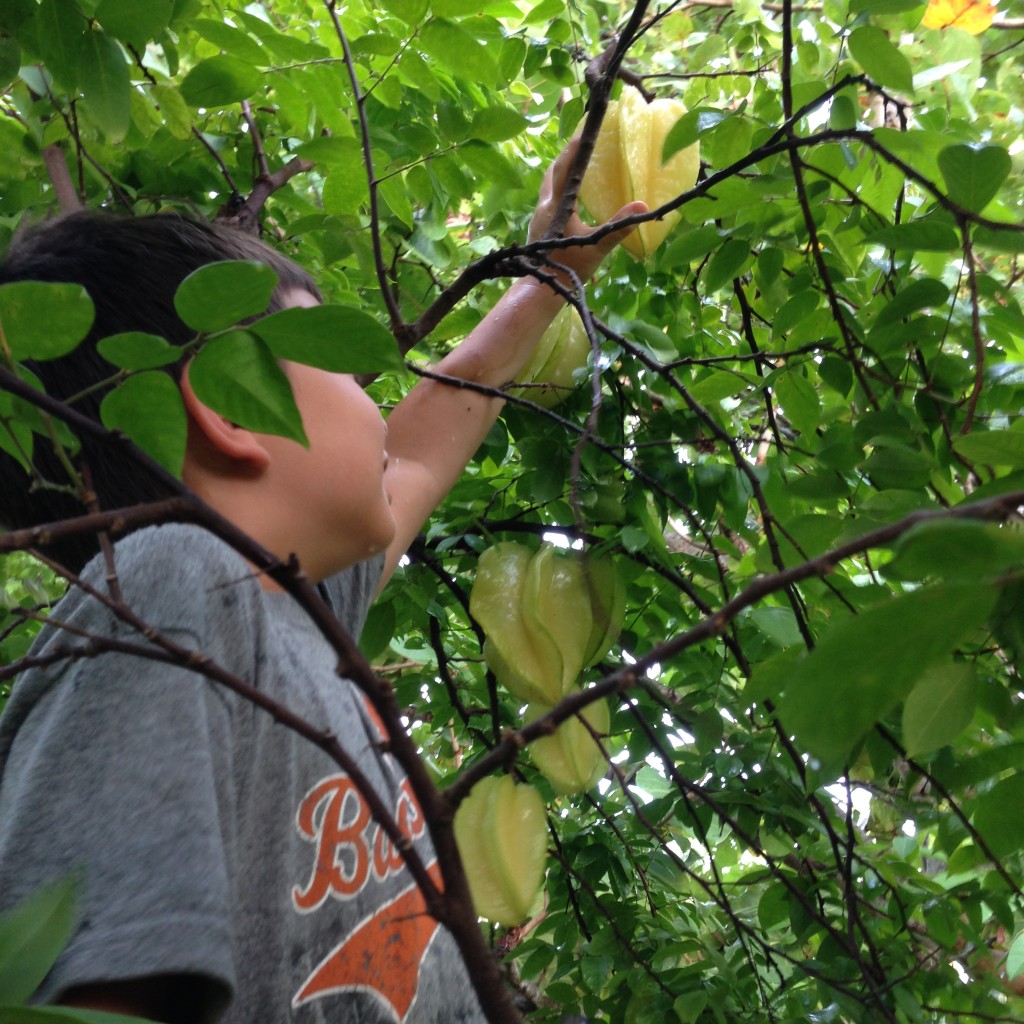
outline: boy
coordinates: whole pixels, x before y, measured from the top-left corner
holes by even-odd
[[[60,658],[60,647],[96,635],[135,645],[146,643],[104,605],[106,566],[95,558],[53,614],[34,650],[50,667],[24,672],[0,722],[0,911],[39,886],[78,870],[82,879],[79,929],[37,996],[42,1001],[109,1010],[170,1022],[479,1021],[481,1012],[453,942],[423,911],[403,862],[372,819],[362,794],[330,758],[258,709],[200,675],[149,656],[108,651],[100,657]],[[211,506],[281,559],[295,554],[349,633],[357,636],[372,598],[434,507],[451,488],[499,412],[499,398],[421,380],[385,421],[352,377],[285,363],[311,446],[241,429],[203,404],[190,386],[187,362],[178,379],[190,422],[183,480]],[[198,528],[178,525],[138,531],[116,546],[117,579],[125,603],[162,635],[211,659],[340,740],[428,863],[431,855],[424,823],[404,778],[381,748],[381,730],[354,686],[335,677],[335,655],[300,608],[222,543]],[[216,259],[258,257],[279,271],[276,306],[316,304],[319,294],[304,273],[256,243],[172,218],[120,222],[73,215],[31,235],[0,266],[0,280],[79,280],[97,305],[97,322],[88,341],[61,366],[39,364],[49,393],[65,398],[110,373],[91,351],[96,339],[121,330],[148,330],[180,343],[189,339],[169,300],[187,272]],[[545,284],[528,277],[514,283],[483,323],[436,369],[495,389],[514,379],[563,300]],[[160,497],[160,487],[132,466],[112,463],[103,448],[82,446],[103,509]],[[81,510],[55,502],[53,491],[30,492],[8,460],[0,486],[0,518],[9,526],[53,520]],[[571,145],[548,172],[531,231],[542,234],[556,207],[574,150]],[[625,231],[590,246],[559,250],[554,257],[586,279]],[[59,552],[75,572],[91,552],[79,542]],[[574,216],[567,234],[589,233]],[[644,211],[636,202],[617,216]]]

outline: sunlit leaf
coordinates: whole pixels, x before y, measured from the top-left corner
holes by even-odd
[[[886,32],[874,26],[862,26],[851,31],[848,42],[851,54],[869,76],[879,84],[897,89],[909,94],[913,92],[913,74],[908,59],[893,43]]]

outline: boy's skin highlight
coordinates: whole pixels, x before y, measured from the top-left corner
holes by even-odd
[[[500,412],[504,399],[422,378],[384,421],[378,408],[351,376],[285,363],[310,443],[309,450],[294,441],[242,429],[199,402],[184,371],[180,386],[190,422],[183,477],[188,486],[279,558],[297,555],[302,569],[316,582],[382,550],[387,554],[380,586],[384,585],[422,526],[459,478]],[[546,284],[529,277],[516,280],[477,328],[434,368],[437,373],[496,389],[516,379],[542,334],[566,301]],[[162,976],[83,986],[64,993],[61,1004],[122,1013],[175,1024],[192,1016],[180,1003],[198,979]],[[556,210],[577,145],[575,138],[546,172],[529,237],[542,237]],[[589,246],[558,250],[555,258],[585,282],[632,228],[625,228]],[[290,305],[317,305],[318,299],[300,287],[280,296]],[[564,230],[568,237],[592,233],[575,212]],[[631,202],[616,214],[614,220],[647,211],[645,203]],[[260,578],[267,589],[278,589],[271,581]]]

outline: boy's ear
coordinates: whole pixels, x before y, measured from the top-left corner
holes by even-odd
[[[227,458],[248,464],[252,469],[263,469],[270,462],[270,455],[257,433],[240,427],[202,402],[196,395],[189,379],[190,363],[186,363],[179,382],[184,405],[193,425],[208,445]]]

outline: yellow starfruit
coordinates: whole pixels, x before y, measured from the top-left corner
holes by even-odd
[[[578,718],[573,717],[560,724],[554,733],[530,742],[529,749],[536,765],[560,794],[571,794],[582,792],[590,788],[606,773],[607,762],[591,731]],[[580,713],[597,736],[607,735],[610,725],[608,703],[603,699],[590,704]],[[539,704],[530,704],[524,720],[529,723],[549,712],[552,708]]]
[[[699,145],[695,143],[674,154],[668,161],[662,162],[664,142],[670,130],[686,112],[685,106],[676,99],[658,99],[648,104],[637,89],[625,85],[620,100],[609,103],[590,163],[580,188],[580,198],[593,218],[602,222],[610,220],[626,203],[641,199],[653,210],[693,187],[699,170]],[[673,210],[661,219],[643,222],[622,244],[636,259],[646,259],[664,240],[682,216]]]
[[[476,911],[482,917],[500,924],[515,925],[526,919],[536,903],[541,890],[547,846],[547,835],[543,802],[536,789],[527,785],[516,785],[511,776],[482,778],[458,808],[454,821],[454,832]]]

